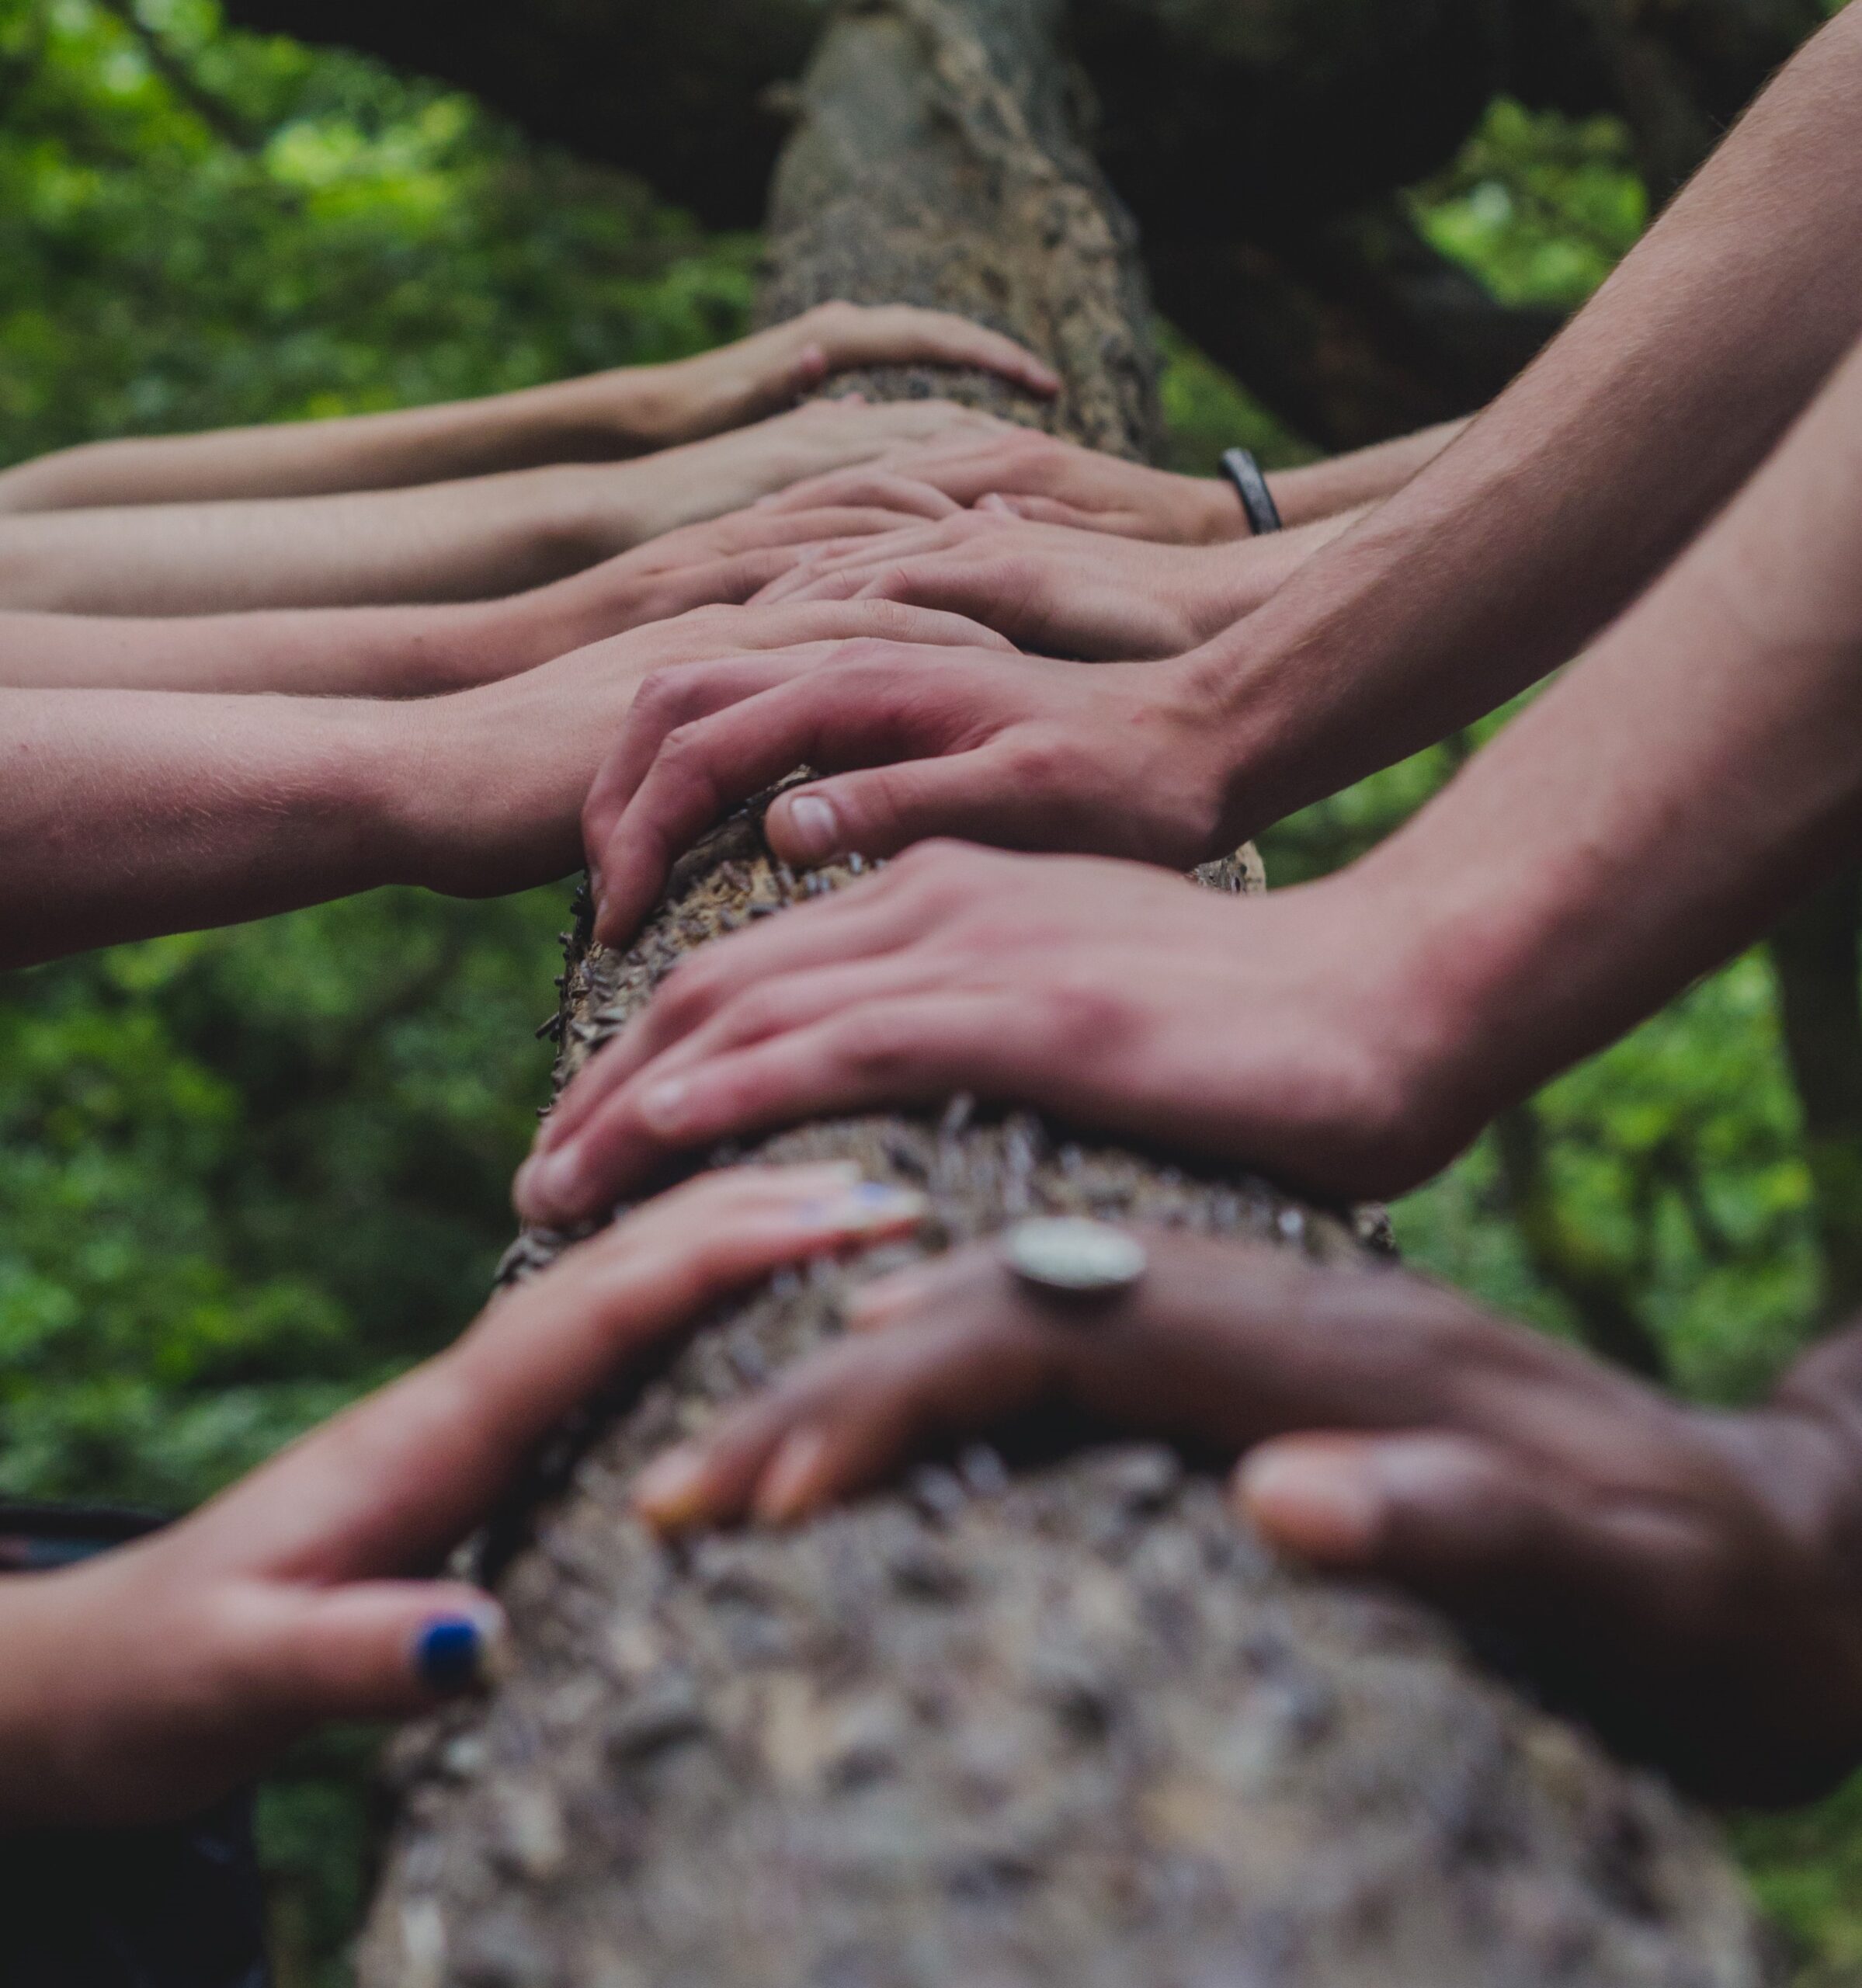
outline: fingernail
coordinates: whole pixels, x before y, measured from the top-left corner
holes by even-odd
[[[1331,1562],[1364,1560],[1374,1551],[1382,1531],[1384,1502],[1370,1472],[1357,1458],[1309,1446],[1269,1446],[1245,1461],[1238,1476],[1238,1493],[1243,1510],[1270,1538],[1304,1558]]]
[[[547,1214],[562,1211],[574,1205],[580,1184],[580,1164],[577,1148],[572,1144],[537,1150],[520,1168],[514,1184],[514,1201],[520,1212]]]
[[[804,1204],[802,1215],[855,1232],[921,1219],[929,1206],[923,1194],[879,1183],[862,1182],[843,1194],[819,1201]]]
[[[990,492],[978,499],[974,508],[981,510],[1016,516],[1015,506],[1007,497],[999,493]]]
[[[783,1524],[803,1515],[815,1501],[818,1466],[827,1444],[824,1431],[805,1428],[790,1434],[763,1475],[755,1497],[756,1517],[768,1524]]]
[[[829,801],[818,795],[805,794],[790,798],[785,808],[787,838],[798,855],[805,861],[818,862],[835,853],[839,846],[840,830],[835,811]]]
[[[864,1331],[877,1329],[917,1301],[933,1281],[934,1273],[929,1267],[918,1267],[891,1275],[864,1287],[856,1293],[848,1305],[847,1322],[851,1330]]]
[[[483,1620],[465,1615],[436,1617],[422,1628],[417,1639],[415,1654],[416,1668],[422,1681],[436,1694],[454,1696],[484,1687],[494,1676],[494,1654],[502,1635],[502,1617],[489,1611]]]
[[[630,1500],[635,1511],[658,1527],[669,1529],[687,1524],[703,1514],[703,1489],[707,1475],[705,1451],[697,1443],[685,1443],[665,1452],[648,1464],[637,1479]]]
[[[679,1078],[663,1079],[648,1087],[641,1096],[638,1107],[640,1116],[650,1128],[662,1133],[676,1130],[680,1111],[691,1090],[688,1080]]]

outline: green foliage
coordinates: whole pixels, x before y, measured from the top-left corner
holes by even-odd
[[[547,1071],[530,1029],[546,1007],[563,892],[471,906],[394,892],[241,929],[134,946],[12,978],[0,999],[0,1491],[192,1503],[335,1406],[443,1341],[474,1310],[509,1227],[505,1191]],[[755,245],[701,236],[636,186],[531,149],[467,100],[346,57],[224,31],[209,0],[0,0],[0,420],[9,459],[92,436],[366,409],[514,387],[593,367],[696,350],[742,327]],[[1718,1399],[1749,1394],[1802,1336],[1817,1274],[1808,1183],[1765,965],[1743,960],[1545,1095],[1545,1190],[1668,1349],[1683,1384]],[[1538,116],[1498,103],[1456,166],[1415,196],[1425,229],[1508,297],[1569,305],[1589,294],[1641,226],[1644,204],[1618,129]],[[289,1979],[333,1983],[360,1891],[364,1740],[335,1734],[291,1761],[266,1792],[263,1834]],[[1585,1320],[1525,1242],[1490,1140],[1395,1214],[1412,1258],[1556,1330],[1581,1331]],[[1764,1896],[1804,1947],[1806,1988],[1862,1979],[1862,1793],[1749,1830],[1743,1840]],[[1390,831],[1449,777],[1466,742],[1424,754],[1281,825],[1267,849],[1280,881],[1331,869]],[[1205,471],[1230,441],[1285,462],[1300,446],[1204,358],[1174,342],[1164,388],[1179,463]]]
[[[1482,125],[1447,171],[1411,195],[1411,206],[1424,232],[1441,252],[1471,266],[1506,303],[1572,308],[1582,303],[1636,239],[1647,219],[1647,195],[1631,158],[1628,136],[1619,120],[1602,116],[1579,121],[1531,111],[1503,97],[1492,104]]]

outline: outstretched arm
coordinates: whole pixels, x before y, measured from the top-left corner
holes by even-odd
[[[123,1825],[186,1815],[238,1785],[300,1733],[323,1720],[406,1716],[490,1680],[504,1624],[488,1595],[429,1572],[486,1514],[536,1446],[567,1413],[724,1295],[780,1264],[878,1240],[914,1223],[920,1197],[861,1184],[853,1168],[832,1166],[744,1169],[706,1176],[647,1206],[494,1305],[455,1347],[304,1439],[180,1525],[68,1571],[0,1577],[0,1832],[23,1826]]]
[[[0,969],[158,933],[229,923],[392,883],[417,884],[464,896],[488,896],[565,876],[579,862],[578,817],[604,748],[648,672],[728,648],[752,652],[761,641],[829,648],[874,627],[908,627],[922,640],[978,641],[985,632],[955,618],[873,603],[767,609],[711,608],[641,627],[507,679],[448,696],[412,700],[196,694],[127,690],[0,690]]]
[[[377,415],[85,444],[0,472],[0,513],[269,498],[388,489],[556,463],[611,461],[702,438],[776,412],[838,370],[882,363],[926,363],[991,370],[1037,395],[1051,394],[1058,384],[1051,370],[1012,341],[959,317],[904,306],[868,308],[831,302],[721,349],[667,364],[618,369],[489,398]]]
[[[988,434],[1002,424],[947,402],[917,401],[879,405],[822,400],[754,426],[625,464],[559,465],[394,490],[290,498],[71,509],[0,516],[0,608],[113,616],[207,614],[258,609],[487,600],[549,582],[683,525],[724,515],[818,471],[879,456],[903,442],[938,434]]]
[[[397,698],[439,695],[508,677],[606,638],[704,606],[745,602],[821,540],[850,545],[863,533],[891,534],[903,514],[877,509],[769,511],[753,507],[672,532],[569,578],[499,601],[159,617],[111,617],[0,610],[0,688],[61,690],[92,688]]]
[[[1718,509],[1819,389],[1862,324],[1862,180],[1850,168],[1862,135],[1862,12],[1841,13],[1795,59],[1577,320],[1528,372],[1395,495],[1308,561],[1246,619],[1176,662],[1061,673],[1039,658],[1004,669],[947,666],[926,689],[905,653],[867,653],[853,672],[803,684],[728,662],[663,704],[648,700],[619,752],[592,857],[619,876],[608,937],[640,914],[683,817],[676,787],[734,801],[764,785],[777,729],[811,746],[783,763],[848,773],[786,796],[770,816],[773,843],[787,860],[816,860],[839,848],[884,855],[924,835],[949,834],[1031,848],[1084,850],[1186,865],[1454,730],[1572,656]],[[649,801],[665,726],[679,730],[679,751]],[[971,589],[924,596],[986,603]]]
[[[1216,898],[1147,867],[929,845],[840,894],[724,940],[673,974],[641,1018],[584,1069],[551,1118],[519,1189],[526,1212],[552,1220],[599,1207],[672,1150],[814,1114],[972,1091],[1211,1152],[1343,1195],[1404,1192],[1448,1161],[1498,1111],[1614,1036],[1769,928],[1788,905],[1853,852],[1862,809],[1862,347],[1857,348],[1738,499],[1643,599],[1405,828],[1346,871],[1253,902]],[[1180,728],[1162,726],[1142,698],[1145,670],[1047,664],[1037,682],[1057,697],[1072,671],[1103,701],[1108,757],[1090,768],[1101,815],[1193,860],[1213,839],[1196,811],[1220,766],[1187,707]],[[819,829],[825,846],[863,847],[863,810],[912,805],[896,769],[882,787],[855,773],[784,795],[783,843]],[[1037,840],[1040,815],[1018,815],[1017,743],[958,739],[927,771],[989,791],[999,839]],[[832,732],[787,729],[809,686],[799,677],[728,711],[774,766],[835,764]],[[690,752],[683,787],[641,785],[664,838],[645,869],[604,869],[610,901],[638,909],[643,882],[709,804]],[[944,667],[985,696],[987,669],[955,649]],[[884,666],[879,656],[814,671],[823,679]],[[930,663],[901,700],[922,701],[941,673]],[[1025,765],[1056,749],[1030,725]]]

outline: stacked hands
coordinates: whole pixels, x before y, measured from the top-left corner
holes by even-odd
[[[1284,532],[1255,540],[1228,486],[1119,461],[935,401],[773,409],[847,367],[918,362],[985,367],[1036,397],[1060,383],[1010,341],[936,313],[830,307],[704,359],[411,415],[76,451],[0,476],[0,618],[11,751],[0,808],[36,861],[0,871],[0,958],[10,964],[398,882],[485,895],[591,868],[599,938],[627,944],[692,841],[733,807],[802,764],[765,823],[776,853],[799,867],[857,851],[885,869],[690,958],[559,1100],[515,1189],[528,1220],[574,1228],[685,1156],[802,1117],[978,1093],[1350,1198],[1423,1180],[1502,1110],[1742,946],[1853,849],[1862,599],[1862,388],[1850,188],[1862,12],[1826,27],[1566,334],[1481,419],[1275,477]],[[1318,1565],[1392,1579],[1511,1639],[1605,1725],[1712,1793],[1788,1798],[1832,1783],[1862,1752],[1862,1333],[1832,1339],[1748,1414],[1698,1411],[1395,1270],[1336,1270],[1169,1232],[1146,1238],[1150,1268],[1082,1331],[982,1246],[860,1290],[849,1335],[656,1461],[636,1487],[641,1516],[662,1528],[809,1514],[928,1449],[1045,1416],[1165,1438],[1234,1472],[1237,1503],[1270,1540]],[[453,1347],[172,1530],[75,1570],[0,1583],[0,1818],[112,1822],[175,1813],[231,1785],[314,1719],[405,1712],[484,1677],[502,1631],[488,1597],[423,1580],[570,1406],[776,1264],[911,1231],[917,1199],[830,1168],[710,1175],[646,1205],[496,1304]],[[1334,877],[1251,902],[1200,893],[1176,874],[1284,815],[1489,712],[1582,649],[1581,659],[1398,832]]]

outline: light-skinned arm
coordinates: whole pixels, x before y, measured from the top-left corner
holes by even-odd
[[[0,610],[0,687],[30,689],[108,688],[370,697],[427,697],[462,690],[519,673],[606,638],[703,606],[743,603],[821,540],[851,545],[857,534],[896,530],[902,513],[884,510],[765,511],[754,507],[676,530],[566,579],[499,601],[388,606],[261,610],[216,615],[111,617]]]
[[[1216,897],[1149,867],[1073,857],[1014,856],[941,843],[909,851],[879,877],[714,944],[672,975],[644,1016],[583,1071],[551,1117],[518,1188],[526,1214],[557,1220],[606,1203],[670,1152],[803,1117],[971,1091],[1264,1169],[1330,1195],[1395,1195],[1428,1178],[1504,1107],[1607,1041],[1756,937],[1855,850],[1862,805],[1862,347],[1858,347],[1735,502],[1649,592],[1415,818],[1360,862],[1327,879],[1252,902]],[[1129,750],[1104,778],[1101,807],[1169,806],[1182,784],[1183,741],[1144,730],[1141,711],[1126,711]]]
[[[464,896],[488,896],[563,877],[580,863],[579,816],[595,770],[642,676],[653,669],[762,641],[829,645],[881,620],[924,641],[986,639],[974,624],[884,603],[769,608],[714,607],[637,629],[507,679],[446,697],[408,700],[97,690],[0,691],[0,968],[126,940],[236,922],[392,883],[415,884]]]
[[[717,517],[825,469],[867,460],[915,438],[991,433],[1002,424],[948,402],[923,400],[874,405],[825,399],[735,431],[624,464],[560,464],[405,488],[328,495],[71,509],[0,516],[0,608],[111,616],[173,616],[255,610],[494,599],[565,577],[683,525]]]
[[[869,649],[811,683],[773,656],[749,670],[733,659],[642,705],[617,752],[610,822],[653,770],[667,732],[679,731],[677,758],[658,794],[591,853],[618,873],[608,937],[648,902],[691,792],[703,787],[727,806],[766,784],[766,748],[776,734],[812,742],[790,759],[838,775],[786,794],[769,816],[771,843],[787,860],[815,860],[839,848],[884,855],[929,834],[1121,855],[1186,866],[1456,729],[1570,658],[1701,530],[1815,393],[1862,327],[1862,179],[1850,169],[1862,137],[1862,12],[1841,12],[1798,54],[1571,327],[1446,450],[1233,628],[1177,661],[1068,671],[1034,656],[1007,667],[950,655],[929,689],[901,654]]]
[[[774,413],[839,370],[892,362],[988,370],[1044,398],[1059,384],[1051,370],[1010,340],[961,318],[908,306],[866,308],[838,302],[824,304],[724,348],[671,363],[618,369],[489,398],[374,415],[85,444],[0,471],[0,513],[294,496],[398,488],[555,463],[612,461],[700,439]]]

